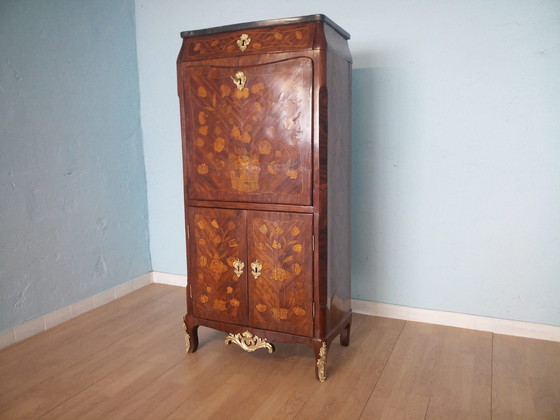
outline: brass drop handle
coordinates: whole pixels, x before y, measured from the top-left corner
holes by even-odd
[[[243,269],[245,265],[241,260],[237,259],[233,262],[234,272],[238,278],[243,274]]]
[[[246,78],[247,79],[245,75],[242,71],[238,71],[235,75],[236,76],[230,76],[236,86],[238,90],[243,90],[245,86],[246,82]]]
[[[237,44],[241,52],[242,51],[243,52],[248,46],[251,41],[250,37],[246,34],[242,34],[237,42]]]
[[[253,276],[256,280],[261,274],[262,267],[262,263],[259,260],[255,260],[255,261],[251,263],[252,273]]]

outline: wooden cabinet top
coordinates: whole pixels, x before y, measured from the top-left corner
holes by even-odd
[[[277,19],[257,21],[216,27],[206,29],[185,31],[180,33],[182,38],[187,38],[200,36],[211,35],[242,30],[245,30],[274,27],[288,25],[299,25],[314,22],[324,22],[333,28],[343,37],[347,40],[350,39],[350,34],[343,29],[326,16],[322,14],[310,15],[297,17]]]
[[[270,20],[223,26],[206,29],[181,32],[183,46],[177,61],[181,62],[220,58],[297,51],[325,48],[326,43],[333,42],[338,45],[346,44],[350,35],[324,15],[319,14],[301,17]],[[347,47],[343,47],[349,60],[350,55]]]

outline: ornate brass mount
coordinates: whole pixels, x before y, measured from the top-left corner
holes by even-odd
[[[237,259],[233,262],[234,272],[238,278],[242,275],[243,271],[243,269],[245,265],[241,260]]]
[[[269,353],[271,353],[274,351],[274,347],[272,344],[268,343],[266,338],[262,339],[248,331],[236,334],[229,333],[225,340],[225,344],[228,345],[233,342],[241,347],[244,351],[252,352],[260,348],[267,348]]]
[[[190,349],[190,336],[187,332],[186,330],[187,328],[185,322],[182,323],[183,327],[185,330],[184,337],[185,339],[186,353],[188,353]]]
[[[327,352],[327,346],[326,342],[322,342],[322,344],[321,348],[319,352],[319,358],[318,358],[316,363],[318,370],[318,378],[320,382],[325,382],[326,378],[326,374]]]
[[[262,267],[262,263],[259,260],[255,260],[255,261],[251,263],[252,273],[253,276],[256,280],[261,274]]]
[[[236,76],[230,76],[236,86],[238,90],[243,90],[245,86],[246,82],[246,77],[242,71],[238,71],[235,75]]]
[[[237,42],[237,44],[241,52],[242,51],[243,53],[248,46],[251,41],[250,37],[246,34],[242,34]]]

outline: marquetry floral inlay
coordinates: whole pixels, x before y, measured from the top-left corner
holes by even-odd
[[[221,199],[226,200],[248,199],[266,202],[282,199],[285,203],[304,204],[310,201],[311,135],[307,119],[311,114],[310,86],[312,73],[310,60],[299,58],[265,65],[238,69],[223,67],[194,67],[187,70],[190,74],[189,85],[193,94],[188,95],[187,108],[193,112],[191,137],[195,147],[190,149],[191,181],[188,186],[190,198],[213,199],[216,192],[224,194]],[[235,85],[231,81],[232,77],[240,83]],[[246,80],[246,85],[240,77],[241,72]],[[240,198],[247,194],[249,198]]]
[[[197,280],[194,284],[195,303],[195,313],[199,316],[210,319],[223,320],[227,319],[236,320],[244,313],[240,310],[246,303],[246,284],[239,280],[243,273],[244,263],[240,260],[238,241],[243,239],[245,232],[244,226],[240,226],[238,212],[218,209],[206,209],[194,210],[190,224],[193,249],[193,262],[196,266]]]
[[[310,254],[305,251],[311,237],[311,215],[308,224],[302,221],[303,216],[291,218],[287,216],[279,220],[270,219],[265,217],[255,217],[252,221],[252,227],[250,231],[250,241],[255,244],[251,251],[263,264],[262,275],[252,284],[250,295],[255,294],[253,310],[255,326],[266,325],[272,325],[280,331],[303,334],[308,334],[310,330],[308,325],[312,300],[310,281],[311,269]]]

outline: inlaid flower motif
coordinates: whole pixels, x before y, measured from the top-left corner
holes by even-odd
[[[289,169],[286,174],[289,178],[293,179],[297,179],[298,175],[298,174],[297,170],[293,169]]]
[[[198,130],[201,135],[207,135],[208,133],[208,126],[206,125],[202,125],[204,126],[200,126]]]
[[[208,165],[204,163],[197,166],[197,172],[202,175],[207,174],[209,170]]]
[[[204,111],[200,111],[198,115],[198,118],[200,125],[205,125],[206,123],[206,119],[207,115]]]
[[[240,301],[234,298],[233,298],[229,300],[231,306],[234,307],[239,307],[240,303]]]
[[[264,84],[261,82],[259,82],[252,86],[251,90],[253,94],[259,94],[264,91]]]
[[[267,306],[261,303],[260,303],[256,305],[256,309],[257,311],[262,313],[266,311],[267,310]]]
[[[236,89],[236,90],[234,94],[238,99],[245,99],[249,97],[249,89],[246,87],[241,90]]]
[[[240,128],[236,125],[234,125],[231,131],[231,134],[233,138],[244,143],[248,143],[251,141],[251,137],[249,133],[245,131],[241,134]]]
[[[201,86],[197,88],[197,95],[200,97],[207,97],[207,92],[205,88]]]
[[[285,320],[288,318],[289,310],[288,308],[272,308],[272,314],[275,319],[284,320]]]
[[[292,236],[295,236],[299,235],[300,231],[301,230],[297,227],[299,226],[294,226],[291,230],[291,232],[290,232]]]
[[[209,267],[211,271],[217,274],[221,274],[227,271],[227,265],[224,264],[221,260],[215,259],[213,260],[212,260]]]
[[[211,223],[212,226],[216,229],[220,228],[219,227],[219,225],[217,221],[215,220],[217,219],[213,219]]]
[[[297,244],[295,245],[294,245],[292,249],[294,250],[292,251],[298,252],[302,252],[303,248],[301,244]]]
[[[282,246],[278,241],[274,240],[273,239],[272,247],[276,249],[281,249],[282,247]]]
[[[198,300],[202,303],[207,303],[209,299],[208,296],[204,295],[200,295]]]
[[[266,225],[264,224],[263,224],[259,227],[259,231],[264,234],[267,234],[268,233],[268,229]]]
[[[227,311],[227,304],[225,300],[215,299],[213,303],[213,308],[218,311],[223,312],[223,311]]]
[[[285,270],[279,267],[273,270],[273,279],[279,282],[284,282],[287,278],[287,274]]]
[[[298,306],[297,306],[293,308],[293,310],[294,314],[298,316],[304,316],[306,312],[305,309],[302,308]]]
[[[233,288],[231,287],[227,287],[226,292],[228,294],[232,294],[233,292]]]
[[[218,153],[219,153],[223,151],[225,146],[225,139],[221,137],[217,137],[214,142],[214,151]]]
[[[302,268],[298,263],[296,263],[292,266],[292,270],[295,275],[297,275],[301,274]]]
[[[201,267],[205,267],[207,264],[207,260],[206,256],[200,256],[199,259],[199,266]]]
[[[220,91],[222,99],[223,98],[228,96],[231,94],[231,90],[230,86],[222,84],[220,87]]]
[[[270,153],[272,149],[271,143],[267,140],[264,140],[260,142],[258,147],[259,149],[259,153],[265,155],[271,154]]]

